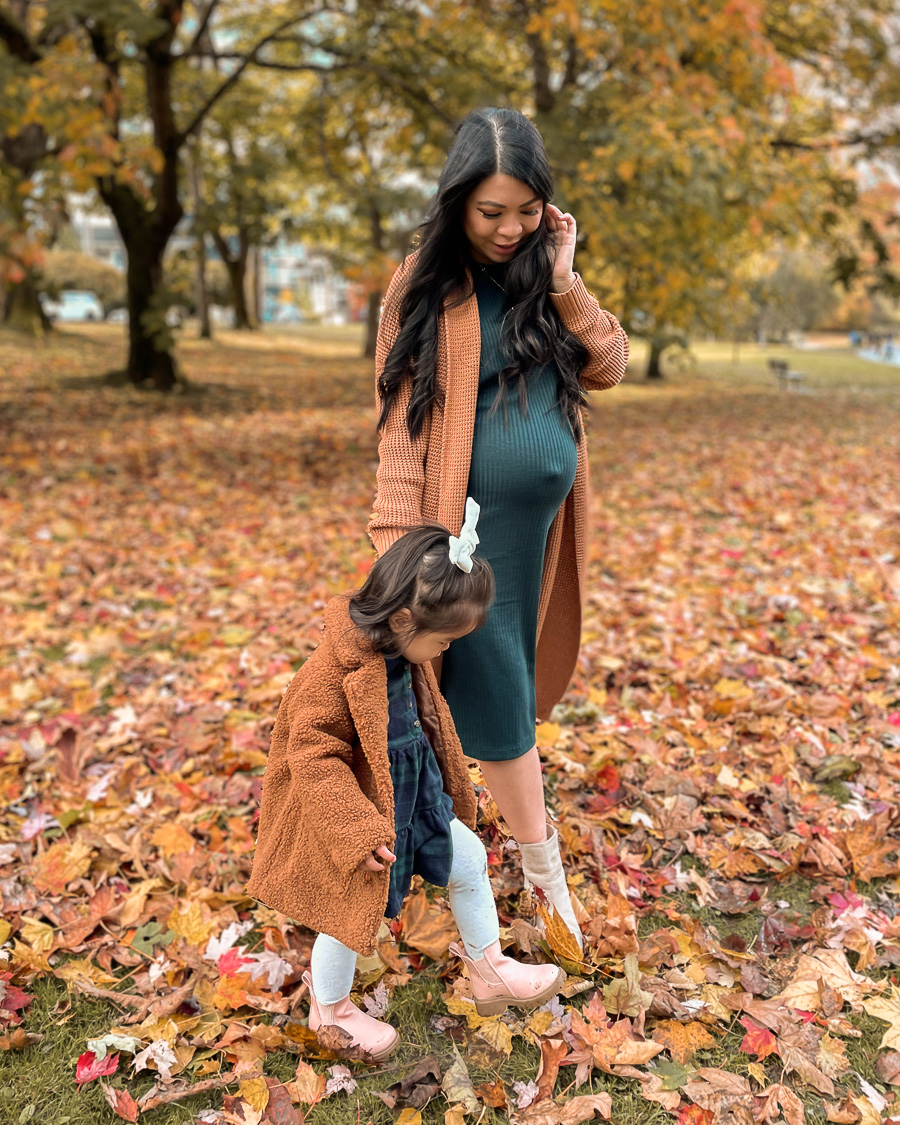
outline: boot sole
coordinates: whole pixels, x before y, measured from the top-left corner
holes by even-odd
[[[532,997],[526,999],[511,995],[499,996],[488,999],[481,999],[475,998],[475,1005],[477,1013],[482,1016],[490,1016],[500,1014],[510,1007],[528,1011],[541,1006],[557,995],[565,980],[567,975],[564,970],[558,969],[556,980],[541,992]]]
[[[392,1042],[380,1051],[371,1054],[372,1061],[379,1062],[386,1060],[396,1051],[400,1043],[400,1037],[398,1033]]]

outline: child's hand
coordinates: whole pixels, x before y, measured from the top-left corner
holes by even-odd
[[[377,848],[373,853],[362,862],[361,866],[363,866],[368,870],[377,872],[384,870],[384,864],[378,862],[376,855],[387,861],[392,862],[396,861],[396,856],[385,844]]]

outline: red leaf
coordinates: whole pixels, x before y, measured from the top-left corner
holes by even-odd
[[[712,1112],[695,1104],[691,1104],[682,1108],[677,1119],[677,1125],[712,1125],[714,1120],[714,1116]]]
[[[114,1074],[118,1067],[119,1054],[108,1055],[104,1060],[98,1060],[93,1052],[85,1052],[78,1058],[75,1082],[81,1085],[94,1080],[100,1077]]]
[[[747,1017],[743,1017],[739,1022],[748,1030],[739,1048],[742,1052],[756,1055],[760,1060],[773,1053],[778,1053],[776,1036],[769,1030],[760,1027]]]
[[[139,1109],[132,1096],[127,1091],[115,1089],[101,1081],[99,1084],[109,1105],[118,1116],[126,1121],[134,1123],[138,1121]]]

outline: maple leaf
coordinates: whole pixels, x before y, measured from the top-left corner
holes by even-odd
[[[84,875],[88,872],[94,852],[80,837],[72,841],[60,840],[50,846],[46,852],[35,860],[33,866],[34,871],[33,882],[36,890],[50,894],[60,894],[75,879]]]
[[[686,1023],[670,1020],[656,1023],[652,1031],[654,1041],[664,1045],[676,1063],[686,1064],[697,1050],[717,1047],[717,1042],[702,1023],[694,1021]]]
[[[138,1121],[139,1109],[131,1094],[127,1091],[116,1089],[101,1081],[99,1085],[107,1102],[118,1117],[126,1121],[134,1123]]]
[[[447,955],[450,944],[459,937],[451,914],[431,903],[424,891],[420,891],[407,898],[401,914],[403,939],[407,944],[435,960],[440,960]]]
[[[739,1022],[748,1030],[738,1049],[746,1054],[755,1054],[759,1060],[778,1051],[776,1037],[770,1030],[761,1028],[750,1019],[743,1017]]]
[[[79,1056],[76,1067],[76,1074],[75,1081],[79,1086],[101,1077],[112,1075],[118,1070],[119,1054],[109,1055],[102,1059],[97,1059],[93,1052],[89,1051]]]
[[[297,1064],[293,1085],[293,1093],[295,1099],[311,1106],[316,1104],[324,1093],[326,1082],[325,1076],[317,1073],[309,1064],[302,1060]]]
[[[867,820],[859,821],[845,833],[845,845],[853,863],[854,872],[862,879],[866,881],[893,874],[900,874],[900,860],[887,861],[887,856],[900,854],[900,840],[887,838],[890,824],[890,813],[881,813]]]
[[[886,997],[867,998],[863,1003],[867,1013],[887,1022],[889,1026],[886,1030],[879,1045],[879,1049],[890,1048],[900,1051],[900,989],[896,984],[892,984],[890,995]]]

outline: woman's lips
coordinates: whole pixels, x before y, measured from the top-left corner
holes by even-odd
[[[494,244],[497,250],[502,253],[509,253],[515,250],[518,246],[519,242],[512,244]]]

